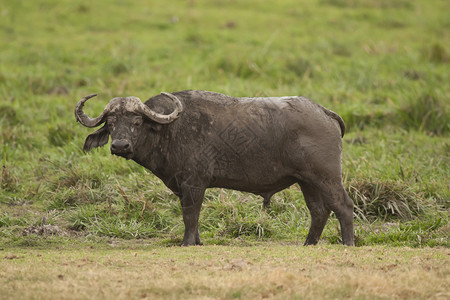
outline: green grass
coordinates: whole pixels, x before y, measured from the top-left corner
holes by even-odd
[[[87,241],[101,244],[110,239],[154,239],[165,245],[176,245],[182,236],[183,228],[179,201],[156,177],[136,164],[110,155],[107,147],[84,155],[82,147],[85,137],[92,131],[76,124],[73,111],[78,100],[87,94],[100,93],[86,108],[87,114],[98,114],[111,97],[135,95],[143,100],[162,91],[205,89],[238,96],[269,96],[300,95],[308,97],[339,113],[349,129],[344,139],[343,171],[346,189],[355,201],[356,245],[449,246],[450,106],[448,18],[449,4],[445,0],[422,1],[372,1],[348,0],[304,1],[282,0],[276,4],[257,1],[127,1],[46,1],[3,1],[0,8],[0,132],[2,169],[0,179],[0,244],[4,247],[28,247]],[[274,196],[270,211],[262,210],[262,199],[252,195],[218,189],[207,192],[200,220],[201,234],[206,244],[232,244],[237,241],[304,241],[308,230],[309,214],[299,188],[293,187]],[[320,242],[335,244],[340,242],[338,221],[332,215]],[[237,289],[231,297],[239,298],[244,292]]]

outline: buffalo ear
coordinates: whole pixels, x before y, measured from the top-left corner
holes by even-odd
[[[93,147],[94,148],[100,147],[108,143],[109,137],[109,133],[105,125],[103,127],[91,134],[87,136],[83,147],[83,151],[86,152],[90,151]]]

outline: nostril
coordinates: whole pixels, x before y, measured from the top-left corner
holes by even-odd
[[[131,145],[130,144],[127,140],[122,139],[120,140],[116,140],[111,143],[111,151],[117,153],[126,152],[130,150],[131,149]]]

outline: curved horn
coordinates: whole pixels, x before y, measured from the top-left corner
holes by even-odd
[[[76,106],[75,111],[75,117],[78,122],[87,127],[96,127],[102,123],[104,122],[104,118],[106,111],[107,113],[107,108],[103,111],[101,115],[96,118],[93,119],[87,116],[83,111],[83,107],[86,101],[91,98],[92,98],[98,95],[97,94],[94,94],[83,97]]]
[[[183,110],[183,106],[180,100],[174,95],[169,93],[163,92],[160,94],[170,98],[174,103],[175,104],[175,108],[173,112],[167,115],[157,113],[149,108],[146,104],[142,104],[142,109],[145,116],[154,121],[161,124],[167,124],[173,122],[177,117],[178,119],[179,115]]]

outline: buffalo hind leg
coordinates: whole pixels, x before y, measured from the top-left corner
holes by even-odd
[[[304,193],[306,202],[311,214],[311,228],[305,243],[306,245],[318,243],[317,242],[328,218],[330,211],[333,211],[338,219],[341,227],[342,243],[350,246],[354,245],[353,218],[353,202],[344,189],[340,182],[332,184],[323,182],[319,185],[300,184]]]
[[[322,196],[314,187],[304,183],[300,183],[301,188],[305,199],[306,204],[310,212],[311,218],[311,223],[309,232],[304,245],[313,245],[317,244],[325,226],[329,217],[330,213],[330,209],[327,208],[325,204]]]
[[[182,246],[197,245],[201,245],[198,224],[201,207],[205,190],[206,189],[194,186],[190,186],[186,184],[182,184],[182,195],[180,199],[182,207],[183,220],[185,227],[185,231]]]
[[[342,241],[343,245],[354,246],[354,236],[353,213],[353,209],[354,205],[352,200],[347,193],[341,184],[337,191],[333,195],[330,202],[327,203],[328,205],[335,214],[339,221],[341,229]]]

